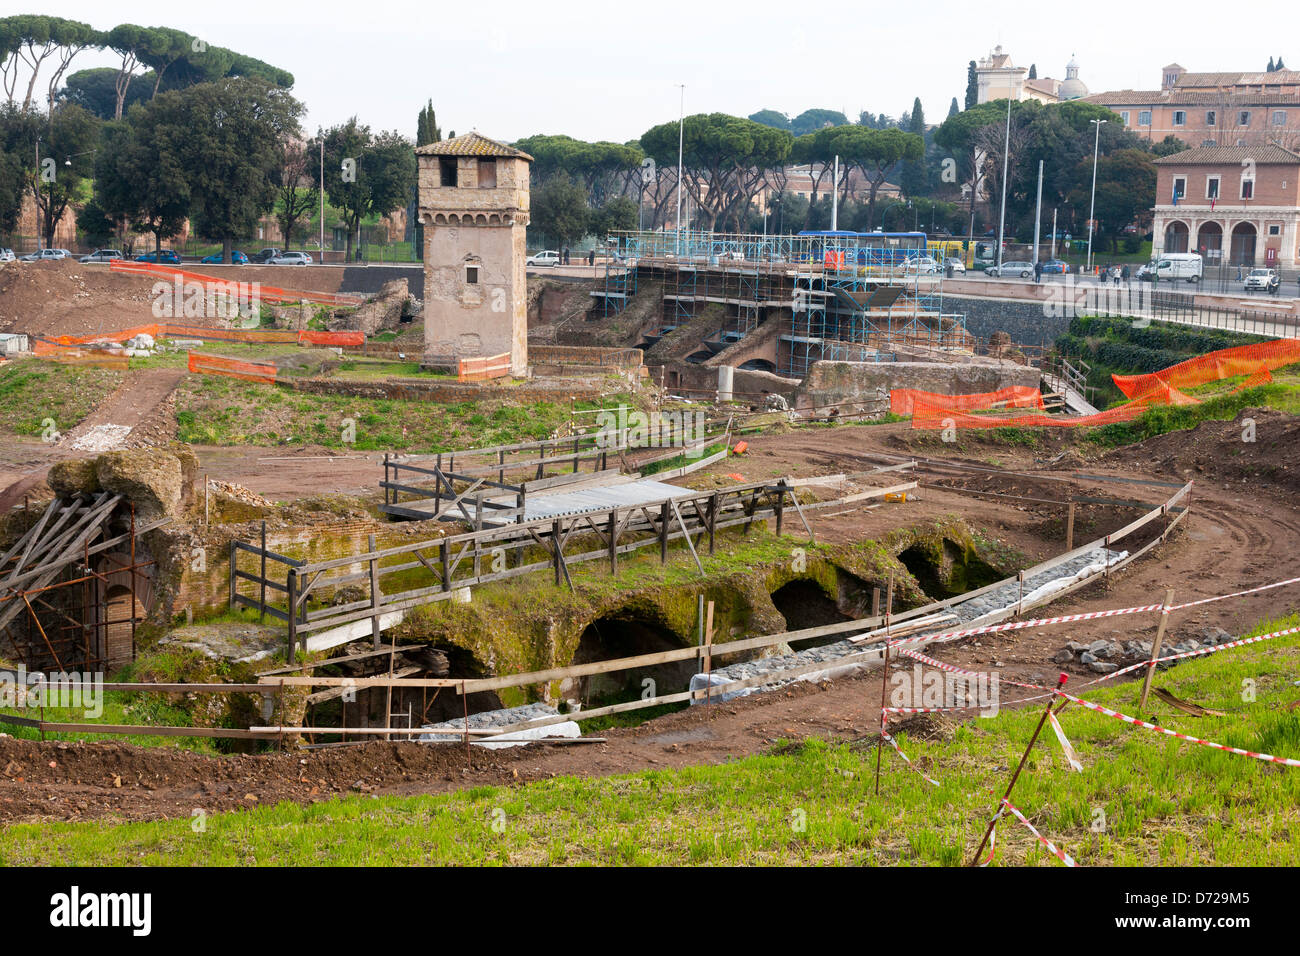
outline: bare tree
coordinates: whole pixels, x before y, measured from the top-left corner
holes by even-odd
[[[292,247],[292,234],[298,223],[309,218],[319,199],[319,184],[311,172],[314,166],[315,150],[309,150],[307,144],[295,138],[282,141],[279,148],[280,153],[276,171],[273,177],[276,191],[275,206],[275,217],[280,227],[285,247]]]

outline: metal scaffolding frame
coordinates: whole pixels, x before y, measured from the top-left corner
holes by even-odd
[[[155,562],[137,557],[137,538],[169,521],[166,517],[138,525],[133,505],[125,515],[118,506],[126,504],[120,495],[102,493],[53,499],[40,517],[0,558],[0,633],[25,665],[40,668],[51,666],[67,671],[69,664],[102,668],[114,663],[108,659],[108,629],[115,624],[130,624],[133,659],[136,627],[142,619],[137,615],[137,577]],[[126,572],[132,611],[127,618],[110,619],[107,609],[107,594],[98,594],[97,586],[106,585],[113,574]],[[109,550],[120,545],[129,549],[127,563],[118,562]],[[108,537],[115,522],[125,532]],[[97,571],[90,558],[102,554]],[[113,567],[103,567],[104,562],[115,562]]]
[[[700,232],[639,232],[618,235],[617,250],[623,261],[674,273],[672,291],[666,294],[665,319],[680,326],[695,316],[697,303],[721,303],[731,310],[727,320],[704,344],[715,353],[739,341],[774,316],[788,317],[789,331],[783,335],[779,372],[801,378],[817,360],[892,361],[900,349],[931,351],[970,351],[973,343],[965,328],[965,314],[943,312],[943,251],[929,248],[925,234],[845,233],[770,236]],[[908,262],[929,254],[938,262],[938,273],[924,274]]]

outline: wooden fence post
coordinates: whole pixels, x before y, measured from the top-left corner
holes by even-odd
[[[879,795],[879,785],[881,762],[881,754],[887,721],[884,709],[887,705],[887,692],[889,668],[890,646],[890,625],[894,585],[894,571],[891,569],[888,581],[886,604],[884,610],[885,633],[882,668],[882,683],[880,711],[880,734],[878,738],[875,783],[875,794]]]
[[[561,521],[557,516],[552,523],[552,536],[554,572],[554,583],[557,588],[560,586],[562,574],[561,563]]]
[[[296,626],[297,573],[295,568],[290,568],[287,577],[288,623],[288,645],[286,655],[287,662],[292,665],[295,661],[297,631]]]
[[[710,555],[715,554],[716,524],[719,507],[719,493],[715,490],[711,495],[708,510],[708,519],[709,551]]]
[[[1071,500],[1068,505],[1067,521],[1066,526],[1066,552],[1073,551],[1074,528],[1076,508],[1076,502]]]
[[[659,538],[661,561],[661,565],[667,562],[668,555],[669,504],[666,501],[661,505],[660,512],[660,519]]]
[[[618,508],[613,508],[610,512],[608,526],[610,570],[611,574],[617,574],[618,568],[618,551],[617,547],[618,531]]]
[[[368,534],[368,548],[372,555],[369,561],[369,579],[371,595],[372,623],[372,643],[375,650],[379,649],[381,632],[379,615],[380,595],[378,576],[378,561],[373,555],[376,550],[376,538],[375,534]]]
[[[263,518],[261,523],[260,542],[261,551],[260,562],[260,575],[259,622],[264,622],[265,618],[267,582],[267,545],[266,522]]]
[[[237,608],[237,559],[238,549],[236,540],[232,539],[229,544],[229,607],[232,611]]]
[[[1169,616],[1169,609],[1173,602],[1174,591],[1171,589],[1166,591],[1166,596],[1163,606],[1147,669],[1144,677],[1142,690],[1138,705],[1137,713],[1139,717],[1146,705],[1155,670],[1155,662],[1159,657],[1164,636],[1167,628]]]

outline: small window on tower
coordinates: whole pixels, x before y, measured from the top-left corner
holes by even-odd
[[[440,185],[443,187],[455,187],[458,185],[457,162],[456,158],[440,158]]]
[[[478,159],[478,184],[479,188],[496,188],[497,184],[497,172],[495,159]]]
[[[466,283],[471,285],[478,284],[479,280],[479,267],[476,265],[468,265],[466,268]]]

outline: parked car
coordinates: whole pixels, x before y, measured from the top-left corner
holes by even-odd
[[[1043,262],[1042,269],[1043,274],[1066,274],[1070,272],[1070,268],[1068,263],[1062,260],[1056,259],[1052,259]]]
[[[108,262],[116,259],[120,259],[124,258],[120,250],[112,249],[97,249],[96,251],[88,255],[80,257],[79,262],[84,263]]]
[[[249,257],[249,262],[253,263],[264,264],[277,257],[283,254],[284,250],[273,248],[266,248]]]
[[[540,252],[528,257],[526,261],[526,266],[545,267],[554,267],[560,265],[561,261],[560,253],[552,250]]]
[[[1274,294],[1278,293],[1280,288],[1280,277],[1276,270],[1269,268],[1255,268],[1246,276],[1244,287],[1247,292],[1261,291]]]
[[[68,257],[66,250],[58,249],[41,249],[37,251],[21,257],[22,261],[50,261],[63,259]]]
[[[960,258],[954,257],[949,257],[944,260],[943,265],[944,270],[954,275],[965,275],[967,271],[966,265]]]
[[[16,257],[12,249],[10,248],[0,248],[0,262],[15,261]]]
[[[231,255],[231,263],[241,265],[248,264],[249,260],[248,256],[237,250],[232,250]],[[222,253],[215,253],[201,259],[201,264],[220,264],[225,261]]]
[[[180,255],[173,250],[168,249],[164,249],[156,252],[145,253],[135,257],[135,261],[139,262],[154,263],[159,263],[173,265],[182,265],[182,260]]]
[[[275,265],[307,265],[312,263],[312,257],[304,252],[285,252],[268,260],[266,264]]]
[[[1027,261],[1004,261],[1000,269],[996,264],[987,268],[984,273],[988,276],[997,278],[1014,277],[1028,278],[1033,275],[1034,269],[1033,264]]]
[[[902,270],[904,274],[912,275],[933,274],[938,273],[941,269],[940,264],[932,256],[914,256],[903,263]]]

